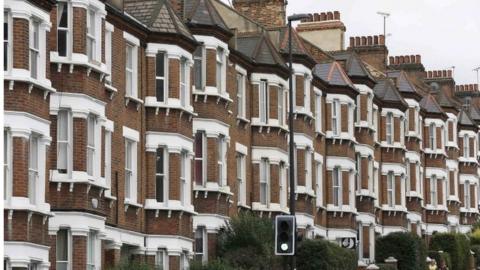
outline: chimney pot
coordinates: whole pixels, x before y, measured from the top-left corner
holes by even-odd
[[[434,70],[433,73],[433,77],[436,78],[438,77],[438,73],[437,70]]]
[[[410,56],[406,55],[408,56],[405,56],[405,64],[409,64],[410,62]]]
[[[327,20],[327,14],[324,12],[323,11],[320,15],[320,21],[324,21]]]
[[[470,91],[474,91],[474,85],[472,84],[470,84]]]
[[[474,90],[477,91],[478,91],[478,84],[475,84],[474,86]]]
[[[415,55],[411,55],[409,56],[410,58],[410,63],[414,64],[415,62]]]
[[[394,63],[394,58],[395,57],[391,56],[390,55],[389,60],[390,65],[393,65]]]
[[[340,20],[340,12],[338,11],[334,11],[334,19],[336,20]]]
[[[421,64],[421,56],[420,55],[416,55],[415,58],[416,58],[415,63],[417,64]]]
[[[320,21],[321,17],[320,19],[320,14],[318,13],[314,13],[313,16],[313,21]]]
[[[427,74],[427,78],[432,78],[432,71],[428,71]]]
[[[378,45],[385,45],[385,36],[384,35],[380,35],[379,38],[379,42],[380,44]]]
[[[366,44],[366,38],[367,37],[363,36],[361,38],[361,46],[365,46]]]
[[[400,61],[399,58],[399,56],[395,56],[395,65],[398,65]]]
[[[372,36],[368,36],[367,39],[367,44],[368,46],[372,46],[373,45],[372,42],[373,44],[373,40]]]
[[[333,20],[334,16],[333,18],[333,13],[331,12],[327,12],[327,20]]]
[[[452,78],[452,70],[448,70],[447,72],[447,76],[448,78]]]
[[[447,76],[447,71],[445,70],[441,71],[444,73],[442,74],[445,79]]]
[[[378,36],[374,35],[376,36],[373,36],[374,45],[379,45],[379,40]]]
[[[355,38],[354,37],[350,37],[350,47],[355,47]]]
[[[361,45],[360,39],[361,41],[360,37],[355,37],[355,46],[357,46],[357,47]]]
[[[399,59],[399,64],[404,64],[405,63],[405,59],[404,56],[400,56]]]

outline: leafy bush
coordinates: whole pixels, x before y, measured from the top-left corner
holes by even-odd
[[[389,264],[383,263],[379,263],[375,264],[379,267],[379,270],[396,270],[398,269],[394,266]]]
[[[480,245],[480,229],[477,229],[473,231],[470,235],[470,241],[471,245]]]
[[[151,267],[146,264],[134,261],[123,260],[123,261],[116,266],[108,269],[111,270],[151,270]]]
[[[398,260],[398,268],[402,270],[422,270],[426,269],[426,248],[421,238],[414,234],[401,232],[395,232],[379,238],[376,241],[376,262],[384,262],[386,258],[391,256]]]
[[[323,240],[317,239],[319,240],[304,240],[299,246],[297,250],[297,269],[302,270],[355,270],[357,267],[357,260],[356,253],[351,250],[341,248],[339,245]]]
[[[448,252],[430,251],[428,252],[428,256],[432,259],[436,261],[438,267],[445,265],[449,268],[447,269],[452,269],[451,257],[449,253]]]
[[[274,255],[274,226],[272,220],[265,218],[261,218],[248,213],[243,213],[238,216],[231,219],[220,232],[218,236],[218,255],[235,269],[261,269],[265,270],[272,269],[281,269],[281,259]]]
[[[219,260],[210,261],[205,265],[204,266],[201,262],[195,261],[191,262],[189,269],[192,270],[234,270],[234,268],[229,265],[224,261],[219,259]]]
[[[475,263],[475,267],[479,267],[480,265],[480,245],[473,245],[472,244],[471,249],[475,254],[474,253],[475,261],[474,259]]]
[[[470,253],[470,245],[469,241],[465,235],[456,233],[438,233],[433,235],[431,240],[430,247],[431,250],[441,250],[450,254],[452,267],[451,270],[467,270],[468,266],[469,259]]]

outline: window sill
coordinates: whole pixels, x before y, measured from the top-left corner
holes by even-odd
[[[241,123],[247,124],[250,123],[250,119],[249,121],[247,118],[240,116],[238,116],[236,117],[237,121],[237,125]]]
[[[384,141],[381,141],[380,144],[381,147],[384,148],[390,149],[390,148],[402,150],[406,150],[405,146],[398,142],[394,142],[393,144],[390,144]]]
[[[69,65],[69,72],[73,74],[73,69],[75,65],[87,67],[87,77],[92,70],[100,74],[101,80],[103,80],[103,77],[108,73],[106,65],[103,63],[94,64],[89,61],[87,55],[83,54],[76,53],[72,53],[71,56],[58,56],[58,52],[50,52],[50,63],[57,63],[57,72],[61,72],[62,65]]]
[[[374,123],[370,124],[366,121],[362,121],[359,123],[355,123],[355,127],[361,129],[366,128],[364,129],[368,129],[372,132],[375,132],[375,129],[373,128],[373,124]]]
[[[468,209],[464,207],[461,207],[460,210],[460,212],[464,213],[475,214],[479,214],[479,210],[475,208],[470,208]]]
[[[157,199],[146,199],[145,201],[145,205],[144,209],[147,210],[155,210],[156,212],[156,217],[158,217],[158,212],[161,211],[169,211],[169,218],[171,215],[171,211],[176,211],[189,213],[193,215],[195,215],[198,213],[194,211],[194,209],[193,205],[182,205],[180,201],[176,200],[169,200],[166,202],[159,202],[155,200]]]
[[[446,206],[440,205],[434,206],[430,204],[426,204],[425,209],[425,210],[430,211],[448,211],[448,208]]]
[[[204,192],[204,197],[207,198],[209,192],[222,194],[227,195],[227,197],[233,196],[234,194],[230,191],[230,187],[228,186],[219,186],[218,183],[208,182],[207,181],[206,186],[194,186],[193,190],[195,194],[195,198],[198,198],[200,192]]]
[[[251,207],[247,205],[248,204],[241,202],[243,203],[237,203],[237,207],[248,209],[251,209]]]
[[[357,209],[354,207],[352,207],[349,205],[335,206],[331,204],[327,204],[327,208],[326,208],[328,212],[343,212],[356,214],[357,213]]]
[[[261,133],[264,128],[268,131],[266,132],[269,133],[270,131],[270,129],[275,128],[288,132],[288,126],[286,125],[282,126],[277,124],[278,123],[263,123],[259,121],[258,120],[257,118],[253,118],[251,122],[251,126],[254,127],[259,127]]]
[[[360,191],[356,191],[356,196],[366,197],[370,197],[371,198],[376,199],[376,197],[374,193],[370,191],[365,189],[361,189]]]
[[[110,99],[113,99],[114,93],[115,95],[118,91],[117,88],[113,87],[114,86],[110,83],[105,83],[104,86],[105,84],[105,88],[110,94]]]
[[[194,97],[194,101],[197,102],[199,98],[199,96],[204,96],[203,100],[204,104],[209,96],[216,97],[217,99],[216,103],[218,104],[220,100],[224,100],[228,103],[232,103],[233,101],[229,96],[228,92],[219,93],[216,87],[206,87],[204,91],[195,89],[191,91]]]
[[[30,78],[29,71],[28,72],[27,70],[28,74],[21,75],[26,72],[25,71],[25,70],[20,71],[19,69],[20,72],[15,72],[11,74],[5,74],[4,77],[4,81],[9,81],[8,85],[8,89],[10,90],[14,90],[14,85],[15,81],[25,83],[29,85],[28,90],[30,94],[33,88],[34,87],[39,88],[43,90],[44,90],[44,99],[45,97],[45,100],[49,93],[53,93],[57,91],[51,86],[50,80],[45,79],[43,80],[38,80],[31,77]]]
[[[172,108],[174,110],[179,110],[188,114],[192,116],[196,116],[199,115],[194,112],[194,108],[190,105],[186,106],[187,107],[182,106],[179,104],[169,104],[162,102],[158,102],[155,97],[146,97],[145,100],[145,107],[149,107],[156,108],[156,115],[157,115],[160,109],[166,109],[167,111],[167,116]]]
[[[382,211],[393,212],[408,212],[407,208],[404,206],[400,205],[390,206],[386,205],[382,205],[381,208]]]
[[[326,138],[329,139],[334,140],[334,141],[338,140],[341,142],[345,140],[346,141],[350,141],[354,143],[358,143],[357,142],[354,136],[346,132],[343,132],[339,135],[334,135],[332,131],[327,131],[326,134]]]
[[[429,148],[425,148],[424,150],[424,154],[428,155],[432,155],[436,156],[440,155],[441,156],[446,156],[446,152],[442,149],[437,149],[433,150]]]
[[[408,191],[410,192],[406,192],[406,197],[414,198],[418,198],[423,200],[423,196],[422,195],[415,191]]]
[[[303,115],[305,121],[308,117],[309,120],[314,120],[315,118],[312,112],[303,110],[296,110],[292,113],[294,114],[294,119],[296,119],[300,116],[301,118]]]
[[[129,103],[132,102],[136,104],[137,111],[138,111],[140,107],[143,103],[143,100],[142,100],[137,97],[130,96],[126,95],[125,98],[125,106],[128,106]]]
[[[459,162],[468,163],[477,163],[477,162],[476,158],[472,157],[467,157],[469,158],[463,157],[459,157],[458,160]]]
[[[269,212],[279,212],[287,214],[291,213],[290,212],[288,207],[283,208],[277,203],[270,203],[269,205],[265,205],[258,202],[253,202],[252,205],[252,211]]]
[[[50,170],[51,182],[57,183],[57,191],[60,191],[63,183],[68,184],[69,186],[69,191],[73,193],[74,185],[77,184],[85,184],[94,186],[98,187],[102,189],[108,189],[105,182],[105,179],[101,177],[96,178],[87,174],[86,172],[82,171],[73,171],[70,178],[67,173],[63,174],[58,172],[58,170]]]
[[[447,202],[450,202],[448,201],[453,202],[459,203],[461,202],[459,198],[456,196],[451,196],[451,195],[447,198]]]
[[[132,208],[136,209],[136,214],[138,215],[139,210],[143,207],[143,205],[136,202],[133,202],[128,199],[124,199],[125,211],[126,213],[131,206]]]
[[[40,214],[46,216],[53,216],[50,210],[50,204],[46,203],[31,204],[28,197],[12,197],[7,200],[4,200],[4,209],[9,211],[9,219],[11,219],[11,215],[15,211],[28,211]]]

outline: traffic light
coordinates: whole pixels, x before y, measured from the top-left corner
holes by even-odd
[[[275,223],[275,254],[278,255],[285,256],[290,255],[294,255],[295,251],[295,230],[296,232],[295,216],[283,215],[285,216],[276,216]]]

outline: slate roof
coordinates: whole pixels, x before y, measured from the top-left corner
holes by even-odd
[[[391,103],[398,103],[404,106],[404,107],[408,107],[408,106],[399,92],[397,88],[392,81],[393,80],[386,78],[388,79],[384,79],[378,80],[373,90],[376,97],[377,96],[380,100],[385,101]]]
[[[457,108],[461,106],[461,104],[457,101],[451,98],[444,93],[445,92],[440,90],[435,96],[437,102],[440,106],[444,107]]]
[[[194,38],[187,28],[176,14],[169,2],[169,0],[124,0],[124,11],[139,21],[146,26],[147,26],[150,31],[155,32],[173,34],[178,34],[192,40],[196,40]]]
[[[239,35],[237,38],[237,50],[241,53],[249,58],[253,61],[259,64],[274,65],[278,65],[282,66],[286,68],[286,65],[283,59],[278,53],[274,47],[270,40],[265,33],[256,33],[252,34]]]
[[[313,72],[316,76],[327,82],[331,85],[340,86],[347,86],[356,89],[350,79],[345,72],[338,62],[334,61],[329,63],[324,63],[318,64],[314,67]]]
[[[220,15],[210,0],[184,0],[184,19],[190,24],[205,26],[216,27],[225,32],[230,32],[229,28]]]
[[[300,37],[295,29],[292,29],[292,54],[309,56],[310,58],[310,54],[308,51],[305,47]],[[288,27],[281,27],[283,28],[279,29],[280,35],[280,44],[279,49],[281,53],[288,53],[289,44],[288,33]]]
[[[354,77],[362,77],[367,78],[375,82],[375,80],[366,67],[364,63],[354,51],[338,51],[329,53],[338,61],[345,61],[345,69],[348,75]]]
[[[388,77],[397,79],[396,80],[396,85],[399,91],[403,93],[418,93],[415,86],[413,84],[408,78],[405,72],[400,70],[396,70],[394,71],[388,71],[387,74]]]
[[[425,95],[419,103],[421,108],[423,108],[427,113],[431,113],[440,114],[444,113],[440,106],[435,99],[433,95],[429,94]]]
[[[458,122],[460,125],[469,126],[475,126],[475,125],[470,117],[466,111],[462,109],[459,113],[458,118]]]
[[[480,122],[480,113],[477,107],[473,106],[472,105],[469,109],[469,111],[470,115],[469,113],[470,118],[476,122]]]

